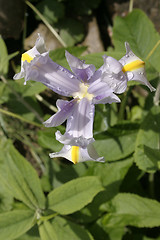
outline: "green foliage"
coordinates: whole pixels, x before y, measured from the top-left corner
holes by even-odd
[[[149,112],[145,118],[144,119],[140,127],[140,129],[138,133],[136,142],[135,155],[134,154],[136,164],[140,169],[145,171],[148,172],[154,172],[159,169],[160,153],[160,148],[159,150],[160,142],[159,136],[160,130],[160,108],[155,106],[149,111]]]
[[[43,210],[45,207],[45,197],[42,191],[39,179],[35,170],[23,157],[13,146],[10,142],[6,142],[6,144],[3,153],[0,157],[1,166],[0,171],[0,178],[1,180],[5,186],[15,198],[22,201],[32,209],[42,208]]]
[[[124,193],[119,193],[111,202],[106,205],[106,209],[109,213],[105,215],[102,219],[102,223],[107,227],[122,227],[128,225],[130,225],[138,227],[155,227],[160,226],[160,203],[154,200],[145,198],[139,196],[134,194]]]
[[[79,178],[71,181],[55,189],[49,193],[48,198],[48,205],[49,209],[51,209],[61,214],[70,214],[74,212],[79,210],[92,201],[92,200],[97,193],[103,190],[102,186],[100,182],[97,177],[91,176],[86,176],[88,177]]]
[[[0,37],[0,74],[3,81],[0,81],[0,194],[0,240],[79,240],[90,240],[94,239],[107,240],[159,240],[160,220],[160,195],[159,191],[160,147],[160,107],[154,104],[154,93],[150,93],[148,89],[141,86],[134,87],[135,82],[128,84],[129,90],[127,94],[119,96],[123,104],[97,105],[94,124],[94,136],[96,140],[94,145],[100,156],[104,156],[105,163],[86,162],[74,165],[62,159],[49,159],[48,152],[57,152],[63,147],[55,138],[55,131],[60,130],[63,134],[65,129],[64,125],[45,129],[40,123],[53,114],[51,106],[55,105],[56,99],[61,97],[48,90],[39,82],[28,81],[26,86],[23,85],[24,80],[10,81],[10,71],[17,68],[14,61],[10,70],[9,60],[18,53],[9,54],[4,40]],[[109,55],[119,59],[125,54],[124,41],[129,42],[131,50],[146,62],[147,79],[152,82],[155,87],[159,80],[160,62],[159,58],[160,38],[149,18],[140,10],[134,10],[125,17],[115,17],[113,27],[113,34],[112,41],[115,48],[110,48],[105,52],[91,54],[84,56],[80,56],[87,48],[83,46],[73,46],[82,40],[84,36],[84,26],[80,20],[90,13],[100,5],[100,0],[96,1],[69,1],[33,0],[38,9],[52,26],[57,30],[69,47],[57,49],[50,52],[51,59],[61,65],[69,69],[65,56],[65,50],[82,59],[86,60],[86,63],[93,64],[98,68],[103,64],[103,54]],[[42,96],[41,101],[36,98],[37,94]]]
[[[0,240],[5,240],[3,239],[11,240],[16,238],[17,237],[18,237],[24,233],[29,229],[32,227],[34,219],[35,219],[34,212],[28,209],[29,210],[14,210],[10,212],[2,213],[0,215]]]

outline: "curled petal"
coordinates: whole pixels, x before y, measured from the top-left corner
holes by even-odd
[[[72,55],[68,52],[66,51],[65,55],[69,65],[74,74],[80,79],[78,80],[81,80],[85,82],[89,80],[93,75],[95,71],[95,66],[91,64],[85,64],[84,61],[82,61],[76,57]]]
[[[106,83],[112,89],[114,93],[118,93],[118,94],[122,93],[126,90],[127,86],[127,80],[128,80],[125,74],[123,73],[122,68],[123,67],[121,63],[112,57],[104,56],[103,57],[104,61],[104,65],[101,67],[102,73],[101,80]]]
[[[113,89],[111,89],[109,85],[104,82],[103,83],[100,79],[94,82],[89,86],[88,91],[89,93],[94,95],[95,97],[93,98],[93,102],[94,104],[98,104],[103,103],[103,104],[107,103],[111,104],[113,102],[120,102],[120,99],[113,93]]]
[[[16,76],[12,77],[16,80],[16,79],[20,79],[24,77],[25,77],[24,61],[25,62],[26,62],[30,63],[34,58],[34,57],[46,52],[47,52],[44,41],[43,37],[40,36],[40,34],[38,34],[38,38],[37,39],[34,47],[23,54],[22,53],[21,64],[21,69],[20,73],[14,75]]]
[[[106,72],[107,71],[109,73],[113,73],[117,74],[121,71],[123,66],[122,65],[119,61],[114,58],[113,57],[104,55],[103,57],[104,63],[102,67],[102,72]]]
[[[66,96],[71,96],[73,92],[78,92],[79,90],[79,81],[70,71],[65,68],[64,68],[51,60],[47,52],[39,56],[34,58],[34,59],[31,63],[26,65],[25,69],[26,73],[25,77],[25,81],[32,80],[37,81],[42,83],[55,92],[61,95]]]
[[[97,153],[92,144],[90,144],[87,146],[89,147],[83,148],[76,146],[65,145],[60,152],[48,154],[52,158],[58,157],[62,157],[67,159],[75,164],[81,162],[87,161],[91,161],[104,162],[104,158],[103,157],[99,157]]]
[[[71,115],[74,110],[74,107],[76,103],[76,101],[74,98],[73,100],[69,102],[70,101],[61,100],[57,100],[57,104],[56,102],[58,108],[58,112],[49,118],[48,120],[43,123],[45,126],[46,127],[55,127],[60,125]]]
[[[149,87],[150,91],[154,91],[156,90],[148,81],[146,77],[145,69],[145,65],[144,61],[143,61],[138,57],[134,54],[130,48],[129,44],[126,41],[125,45],[126,49],[126,53],[124,57],[122,57],[119,61],[123,66],[122,70],[126,75],[128,77],[128,81],[134,80],[140,82],[140,83]]]
[[[64,135],[63,135],[59,132],[61,131],[57,131],[55,135],[56,135],[56,140],[57,140],[63,144],[66,145],[76,146],[80,146],[81,148],[85,148],[91,143],[95,141],[94,138],[86,138],[82,136],[77,137],[73,137],[73,135],[71,135],[67,132],[66,131]]]

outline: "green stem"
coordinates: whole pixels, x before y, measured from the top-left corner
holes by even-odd
[[[120,108],[118,116],[118,121],[120,121],[124,119],[124,115],[127,102],[128,97],[131,91],[132,87],[130,87],[128,91],[124,93],[124,96],[120,105]]]
[[[36,95],[37,100],[39,100],[41,102],[51,110],[54,112],[57,112],[58,110],[56,107],[48,103],[41,95],[37,94]]]
[[[28,1],[26,1],[26,4],[36,13],[48,28],[57,39],[61,44],[63,47],[67,47],[66,43],[64,42],[58,34],[53,28],[47,21],[43,16],[34,6],[35,5],[33,5]]]
[[[130,0],[129,5],[129,13],[133,11],[133,6],[134,0]]]
[[[155,196],[154,191],[154,173],[150,173],[149,176],[149,190],[151,198],[154,198],[154,194]]]
[[[42,128],[44,128],[44,126],[40,124],[34,122],[26,119],[17,114],[14,113],[3,109],[0,109],[0,112],[7,115],[12,117],[15,118],[16,118],[22,121],[23,122],[25,122],[32,125]]]

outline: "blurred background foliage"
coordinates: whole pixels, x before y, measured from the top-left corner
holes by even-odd
[[[0,127],[0,240],[49,240],[53,239],[64,240],[87,240],[91,239],[100,240],[147,240],[160,239],[160,193],[159,188],[160,170],[160,114],[159,99],[160,85],[159,81],[160,63],[160,36],[159,1],[136,1],[132,1],[80,0],[34,0],[30,1],[16,0],[0,1]],[[20,62],[21,54],[33,46],[37,37],[37,32],[41,34],[44,38],[52,60],[65,67],[69,68],[64,56],[65,48],[72,54],[93,64],[98,68],[103,64],[102,56],[106,54],[119,59],[125,54],[124,42],[128,41],[134,53],[146,62],[146,71],[148,80],[157,89],[156,93],[152,93],[144,86],[134,83],[129,83],[127,92],[119,96],[122,104],[100,105],[96,106],[94,126],[95,147],[100,155],[105,157],[105,163],[99,163],[87,162],[74,165],[64,159],[50,159],[48,153],[61,150],[62,146],[54,137],[56,130],[65,131],[65,124],[55,128],[45,128],[42,123],[57,111],[55,104],[57,99],[62,97],[54,93],[38,82],[29,81],[25,87],[22,79],[16,81],[12,79],[14,74],[20,70]]]

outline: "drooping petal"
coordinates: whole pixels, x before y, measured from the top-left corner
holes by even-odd
[[[90,143],[94,141],[93,136],[93,130],[94,110],[94,105],[88,99],[84,98],[78,102],[77,103],[74,108],[74,110],[71,115],[67,121],[66,132],[63,136],[59,131],[56,134],[56,139],[60,142],[64,144],[71,145],[80,146],[84,148]]]
[[[66,51],[65,55],[69,65],[74,74],[80,79],[78,80],[81,80],[85,82],[89,80],[93,75],[95,71],[95,66],[91,64],[85,64],[84,61],[82,61],[76,57],[72,55],[68,52]]]
[[[127,80],[128,80],[125,74],[123,73],[122,68],[123,67],[121,63],[112,57],[107,56],[103,56],[104,62],[103,66],[100,68],[102,72],[101,80],[106,83],[112,89],[114,93],[118,93],[118,94],[122,93],[126,90],[127,86]]]
[[[66,96],[71,96],[73,92],[78,92],[79,90],[79,86],[80,82],[79,81],[70,71],[63,67],[52,61],[49,56],[48,53],[44,53],[37,57],[35,57],[33,61],[25,66],[26,75],[25,76],[25,81],[32,80],[37,81],[42,83],[55,92],[61,95]]]
[[[46,52],[47,52],[44,41],[43,37],[40,36],[40,34],[38,34],[38,37],[35,43],[35,46],[33,48],[22,54],[21,61],[21,69],[20,73],[14,75],[16,76],[12,77],[16,80],[16,79],[20,79],[24,77],[25,77],[24,61],[25,62],[26,60],[29,64],[34,58],[34,57]]]
[[[75,99],[74,99],[69,102],[70,101],[61,100],[57,100],[57,103],[56,104],[58,108],[58,112],[56,113],[52,116],[46,121],[43,123],[45,126],[46,127],[55,127],[60,125],[71,115],[74,110],[75,103],[76,104],[77,104]]]
[[[145,65],[144,61],[143,61],[138,57],[134,54],[130,48],[129,44],[126,41],[125,45],[126,49],[126,53],[124,57],[122,57],[119,61],[123,66],[122,70],[126,75],[128,77],[128,81],[135,80],[133,81],[137,81],[144,85],[148,86],[151,91],[155,91],[156,90],[148,81],[146,77],[145,69]]]
[[[93,102],[94,104],[98,104],[103,103],[103,104],[107,103],[111,104],[113,102],[120,102],[120,99],[113,93],[113,89],[112,89],[104,82],[102,82],[99,78],[98,80],[94,82],[89,86],[88,91],[89,93],[94,95]]]
[[[62,157],[67,159],[75,164],[81,162],[87,161],[91,161],[104,162],[104,158],[103,157],[99,157],[97,153],[92,144],[90,144],[85,148],[83,148],[76,146],[65,145],[60,152],[56,153],[52,153],[48,155],[52,158],[58,157]]]

